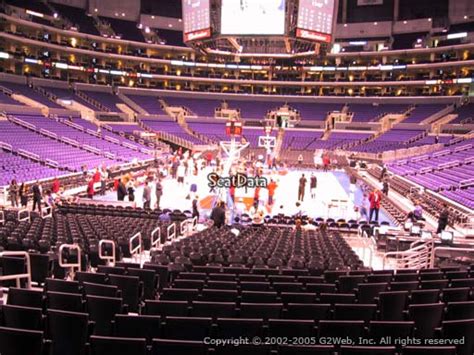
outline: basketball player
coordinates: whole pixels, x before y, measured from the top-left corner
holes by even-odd
[[[307,180],[304,174],[302,174],[299,180],[298,196],[298,200],[303,202],[305,193],[305,188]]]

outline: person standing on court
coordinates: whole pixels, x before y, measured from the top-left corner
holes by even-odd
[[[160,204],[161,198],[163,194],[163,187],[160,179],[158,178],[156,181],[155,191],[156,199],[156,209],[160,209]]]
[[[36,181],[32,187],[33,197],[33,212],[36,208],[36,206],[38,206],[38,210],[41,214],[41,208],[42,194],[42,190],[38,180]]]
[[[375,214],[375,221],[378,222],[379,214],[379,212],[381,204],[382,194],[380,190],[376,189],[375,189],[370,193],[369,197],[370,207],[369,222],[373,221],[372,220],[373,215]]]
[[[307,180],[304,174],[302,174],[299,180],[298,196],[298,200],[303,202],[305,193],[305,188]]]
[[[149,183],[149,181],[146,181],[145,184],[143,192],[143,205],[144,209],[150,209],[151,197],[151,189]]]
[[[311,198],[314,199],[316,198],[317,180],[316,176],[313,174],[311,174],[310,180],[310,184]]]

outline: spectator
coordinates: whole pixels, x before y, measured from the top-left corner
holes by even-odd
[[[384,195],[388,196],[389,190],[389,184],[387,179],[386,178],[383,182],[383,184],[382,191]]]
[[[439,216],[438,221],[437,233],[439,234],[443,231],[444,231],[447,226],[448,226],[449,220],[449,212],[448,207],[445,203],[443,206],[443,210],[441,212]]]
[[[195,216],[199,222],[199,220],[200,216],[198,208],[198,196],[196,195],[193,200],[192,203],[192,215],[193,219]]]
[[[298,165],[301,167],[303,164],[304,158],[302,154],[300,154],[297,159],[298,159]]]
[[[12,179],[12,180],[9,187],[9,196],[13,207],[18,207],[18,199],[19,187],[16,181],[16,179]]]
[[[89,180],[87,188],[87,195],[89,199],[93,199],[94,193],[94,179],[93,177]]]
[[[268,191],[268,204],[271,206],[273,206],[274,202],[274,196],[276,188],[278,187],[276,183],[272,178],[270,181],[270,182],[267,187]]]
[[[41,213],[42,192],[42,189],[40,183],[39,185],[39,181],[36,181],[33,186],[32,188],[33,196],[33,212],[36,208],[37,205],[38,207],[38,211]]]
[[[24,183],[22,183],[19,190],[20,202],[22,207],[25,208],[27,207],[28,199],[28,188],[26,184]]]
[[[369,222],[371,222],[374,215],[375,213],[375,221],[378,222],[379,216],[379,212],[381,203],[382,195],[381,191],[377,189],[375,189],[370,193],[369,197],[370,207]]]
[[[316,176],[312,172],[310,179],[310,186],[311,198],[314,199],[316,198],[317,180]]]
[[[220,228],[225,225],[225,215],[224,202],[220,201],[213,209],[211,213],[210,218],[214,223],[214,227]]]
[[[132,179],[130,179],[127,184],[127,193],[129,202],[134,202],[135,200],[135,191],[134,180]]]
[[[56,176],[53,182],[52,187],[51,189],[52,193],[57,194],[60,190],[60,182],[58,178]]]
[[[156,209],[160,209],[160,204],[161,198],[163,194],[163,187],[160,179],[158,178],[156,181],[155,191],[156,199]]]
[[[118,181],[117,192],[117,197],[118,201],[124,201],[125,197],[127,194],[127,190],[125,184],[124,185],[123,179],[120,178]]]
[[[145,184],[143,192],[143,205],[144,209],[150,209],[151,197],[151,189],[147,180],[145,183]]]
[[[305,188],[307,180],[304,174],[302,174],[299,180],[298,195],[298,201],[303,201],[304,199],[305,192]]]

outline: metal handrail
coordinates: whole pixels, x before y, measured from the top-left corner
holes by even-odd
[[[397,264],[397,268],[413,268],[417,269],[429,267],[431,258],[432,251],[433,253],[434,242],[430,240],[431,241],[426,241],[422,244],[404,251],[388,252],[383,255],[383,262],[382,268],[385,269],[386,261],[389,257],[395,257]]]
[[[22,209],[18,211],[18,215],[17,216],[18,222],[26,221],[30,222],[31,220],[30,211],[27,209]],[[28,215],[25,217],[21,217],[22,212],[23,213],[25,213]]]
[[[71,268],[71,274],[74,275],[74,267],[75,269],[77,267],[80,272],[81,268],[81,255],[82,251],[80,246],[77,244],[62,244],[59,248],[59,263],[60,267],[67,268]],[[77,250],[77,259],[78,259],[76,263],[64,263],[62,259],[62,251],[66,249],[73,250]]]
[[[48,205],[46,207],[41,209],[41,218],[45,219],[46,218],[52,218],[52,207]]]
[[[158,247],[161,245],[161,227],[157,226],[151,233],[151,248]],[[155,236],[158,235],[158,236],[156,239]]]
[[[25,257],[26,265],[26,273],[15,274],[9,275],[4,275],[0,276],[0,282],[10,280],[16,280],[16,287],[19,288],[21,287],[20,280],[23,279],[27,279],[27,289],[31,288],[31,268],[30,257],[28,253],[23,251],[6,251],[4,252],[0,252],[0,257],[9,256],[21,256]]]
[[[430,267],[432,268],[434,267],[435,257],[437,252],[440,251],[447,251],[466,252],[473,252],[474,254],[474,248],[463,248],[449,247],[445,247],[441,246],[433,249],[430,261]]]
[[[135,254],[140,254],[142,250],[142,236],[140,231],[130,238],[129,243],[129,251],[132,257],[133,258]],[[135,247],[133,247],[133,242],[137,239],[139,240],[139,244]]]
[[[176,225],[173,223],[167,227],[167,241],[173,241],[176,237]],[[172,233],[171,231],[172,229]]]
[[[107,264],[111,266],[115,266],[116,256],[116,245],[114,241],[106,239],[103,239],[99,241],[99,259],[104,260],[105,260]],[[110,256],[102,254],[102,246],[108,244],[112,246],[112,255]]]

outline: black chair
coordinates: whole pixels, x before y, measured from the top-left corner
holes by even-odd
[[[146,339],[136,338],[121,338],[98,336],[90,336],[90,355],[127,355],[131,354],[142,355],[147,355]]]
[[[374,318],[377,307],[377,304],[335,304],[334,309],[334,320],[362,320],[367,323]]]
[[[235,281],[223,281],[209,280],[208,282],[207,280],[206,288],[211,289],[230,290],[237,290],[239,284]]]
[[[126,276],[110,274],[109,277],[111,285],[117,286],[120,291],[121,289],[124,305],[128,305],[128,312],[137,312],[140,298],[140,278],[133,276]]]
[[[264,282],[257,281],[259,282],[253,281],[245,281],[240,283],[240,289],[243,291],[255,291],[266,292],[271,291],[271,285],[269,282],[263,281]]]
[[[316,302],[316,294],[314,293],[307,293],[287,292],[283,292],[279,295],[282,301],[286,306],[289,303],[306,303],[310,304]]]
[[[247,291],[242,291],[241,294],[241,302],[248,303],[274,303],[278,302],[278,294],[275,292],[269,292]]]
[[[151,355],[187,355],[191,354],[196,355],[208,355],[208,349],[206,345],[201,341],[170,340],[166,339],[153,339]]]
[[[162,290],[162,294],[160,296],[160,300],[184,301],[188,301],[189,302],[195,300],[197,300],[199,294],[199,290],[197,289],[178,289],[166,288]]]
[[[94,331],[94,335],[108,335],[112,334],[112,328],[111,323],[114,318],[116,314],[123,314],[123,306],[121,298],[114,298],[95,296],[86,296],[87,303],[87,308],[90,318],[90,320],[95,322]]]
[[[358,303],[363,304],[367,304],[376,303],[373,301],[377,298],[378,299],[379,294],[386,291],[388,287],[388,283],[368,283],[364,284],[358,284],[357,295]]]
[[[278,348],[278,355],[292,355],[307,354],[330,355],[334,355],[334,347],[325,345],[309,345],[311,346],[303,345],[280,345]]]
[[[403,314],[407,303],[408,295],[408,291],[398,291],[392,292],[381,292],[379,295],[379,302],[380,320],[391,321],[400,321],[404,319]]]
[[[144,299],[151,299],[155,298],[158,287],[159,280],[157,275],[155,271],[151,270],[132,268],[128,268],[128,276],[135,276],[139,278],[143,285],[143,295]]]
[[[430,338],[434,336],[435,332],[435,328],[439,327],[441,323],[442,318],[444,309],[444,304],[440,303],[435,303],[433,304],[422,304],[410,305],[408,310],[409,318],[415,322],[415,331],[414,336],[422,338]]]
[[[211,289],[203,289],[202,292],[200,300],[210,302],[235,302],[237,299],[238,295],[238,291],[236,290],[231,290]]]
[[[426,290],[415,290],[411,291],[409,299],[409,304],[420,304],[437,303],[439,300],[440,290],[438,289],[432,289]]]
[[[442,301],[446,303],[451,302],[464,302],[469,300],[470,291],[471,291],[469,287],[464,287],[462,288],[446,288],[442,290],[442,294],[441,297]]]
[[[76,272],[75,277],[76,280],[81,284],[85,282],[97,284],[106,284],[108,283],[108,279],[106,274],[97,272],[98,273],[82,272]]]
[[[10,287],[8,291],[8,295],[7,302],[9,305],[26,306],[24,307],[43,308],[43,292],[39,291],[27,289],[17,288]]]
[[[87,313],[78,313],[55,310],[48,310],[47,315],[47,329],[48,339],[52,339],[52,355],[61,355],[65,354],[76,355],[86,355],[86,344],[88,340],[89,330],[90,325]]]
[[[448,320],[463,320],[474,319],[474,301],[469,301],[465,302],[451,302],[447,304],[445,319]]]
[[[173,287],[175,288],[188,289],[196,289],[200,290],[201,289],[205,286],[205,281],[203,280],[189,279],[184,279],[178,278],[173,281]]]
[[[194,317],[196,318],[180,317],[167,317],[163,325],[162,330],[162,337],[166,339],[173,339],[202,341],[202,340],[210,335],[210,333],[212,322],[212,318],[202,318]]]
[[[306,291],[309,292],[318,293],[316,294],[323,293],[336,293],[336,284],[328,283],[310,283],[306,284]]]
[[[310,320],[293,320],[273,319],[269,319],[268,324],[268,335],[271,337],[291,338],[304,337],[310,338],[311,337],[315,337],[315,332],[314,321]]]
[[[276,319],[280,318],[281,313],[283,308],[283,304],[279,303],[240,303],[240,318],[257,318],[267,320],[270,318]]]
[[[99,265],[97,269],[98,272],[101,273],[109,275],[109,276],[113,274],[114,275],[125,275],[126,271],[127,270],[123,267],[107,266],[103,265]]]
[[[80,313],[84,311],[84,303],[81,294],[66,293],[58,292],[47,292],[47,309],[54,309]]]
[[[210,317],[214,319],[219,318],[232,318],[236,316],[236,304],[232,302],[207,302],[193,301],[190,314],[193,317]]]
[[[470,355],[474,354],[474,318],[469,320],[465,320],[447,321],[442,322],[442,334],[441,338],[448,339],[457,339],[462,340],[462,344],[456,345],[457,355]]]
[[[114,328],[114,337],[141,338],[145,338],[148,344],[151,344],[153,338],[160,338],[161,324],[161,318],[158,316],[146,316],[148,315],[134,316],[119,314],[115,315]]]
[[[42,310],[39,308],[33,308],[21,306],[5,305],[0,308],[2,315],[3,325],[4,327],[21,329],[28,330],[43,330],[43,321]]]
[[[44,284],[46,278],[50,276],[51,270],[49,257],[47,254],[29,253],[31,268],[31,277],[32,281],[37,283],[40,285]]]
[[[362,355],[393,355],[396,351],[395,347],[389,346],[341,346],[339,353],[341,355],[351,355],[355,354]]]
[[[0,354],[5,355],[44,355],[44,351],[43,332],[39,331],[23,330],[5,327],[0,327]]]
[[[75,281],[68,281],[57,279],[51,279],[49,278],[45,280],[45,290],[49,292],[53,292],[68,293],[77,294],[81,293],[80,285],[79,282]]]
[[[390,285],[390,291],[412,291],[418,289],[419,283],[418,281],[409,281],[405,282],[392,282]]]
[[[99,296],[106,297],[120,297],[121,293],[117,286],[108,285],[91,283],[87,282],[85,282],[81,285],[83,285],[83,290],[85,295]]]
[[[359,284],[363,283],[365,280],[365,276],[359,275],[350,275],[346,276],[340,276],[337,283],[338,287],[338,291],[341,293],[349,293],[353,292],[357,288]]]
[[[188,316],[188,301],[177,301],[155,300],[145,300],[145,307],[142,314],[149,315],[158,315],[162,317],[171,316],[184,317]]]
[[[402,350],[402,355],[456,355],[456,347],[452,346],[407,346]]]
[[[301,304],[291,303],[287,305],[287,311],[283,313],[283,318],[288,319],[293,319],[314,320],[318,321],[319,320],[329,319],[331,306],[330,304]]]
[[[216,334],[218,338],[232,338],[247,337],[252,338],[256,336],[260,336],[261,337],[264,333],[263,324],[263,320],[253,319],[240,319],[222,318],[218,318],[216,322],[217,325]]]
[[[335,303],[344,304],[349,304],[354,303],[356,299],[356,295],[351,293],[350,294],[334,293],[321,293],[319,297],[319,302],[322,303],[328,303],[332,305],[337,304]]]

